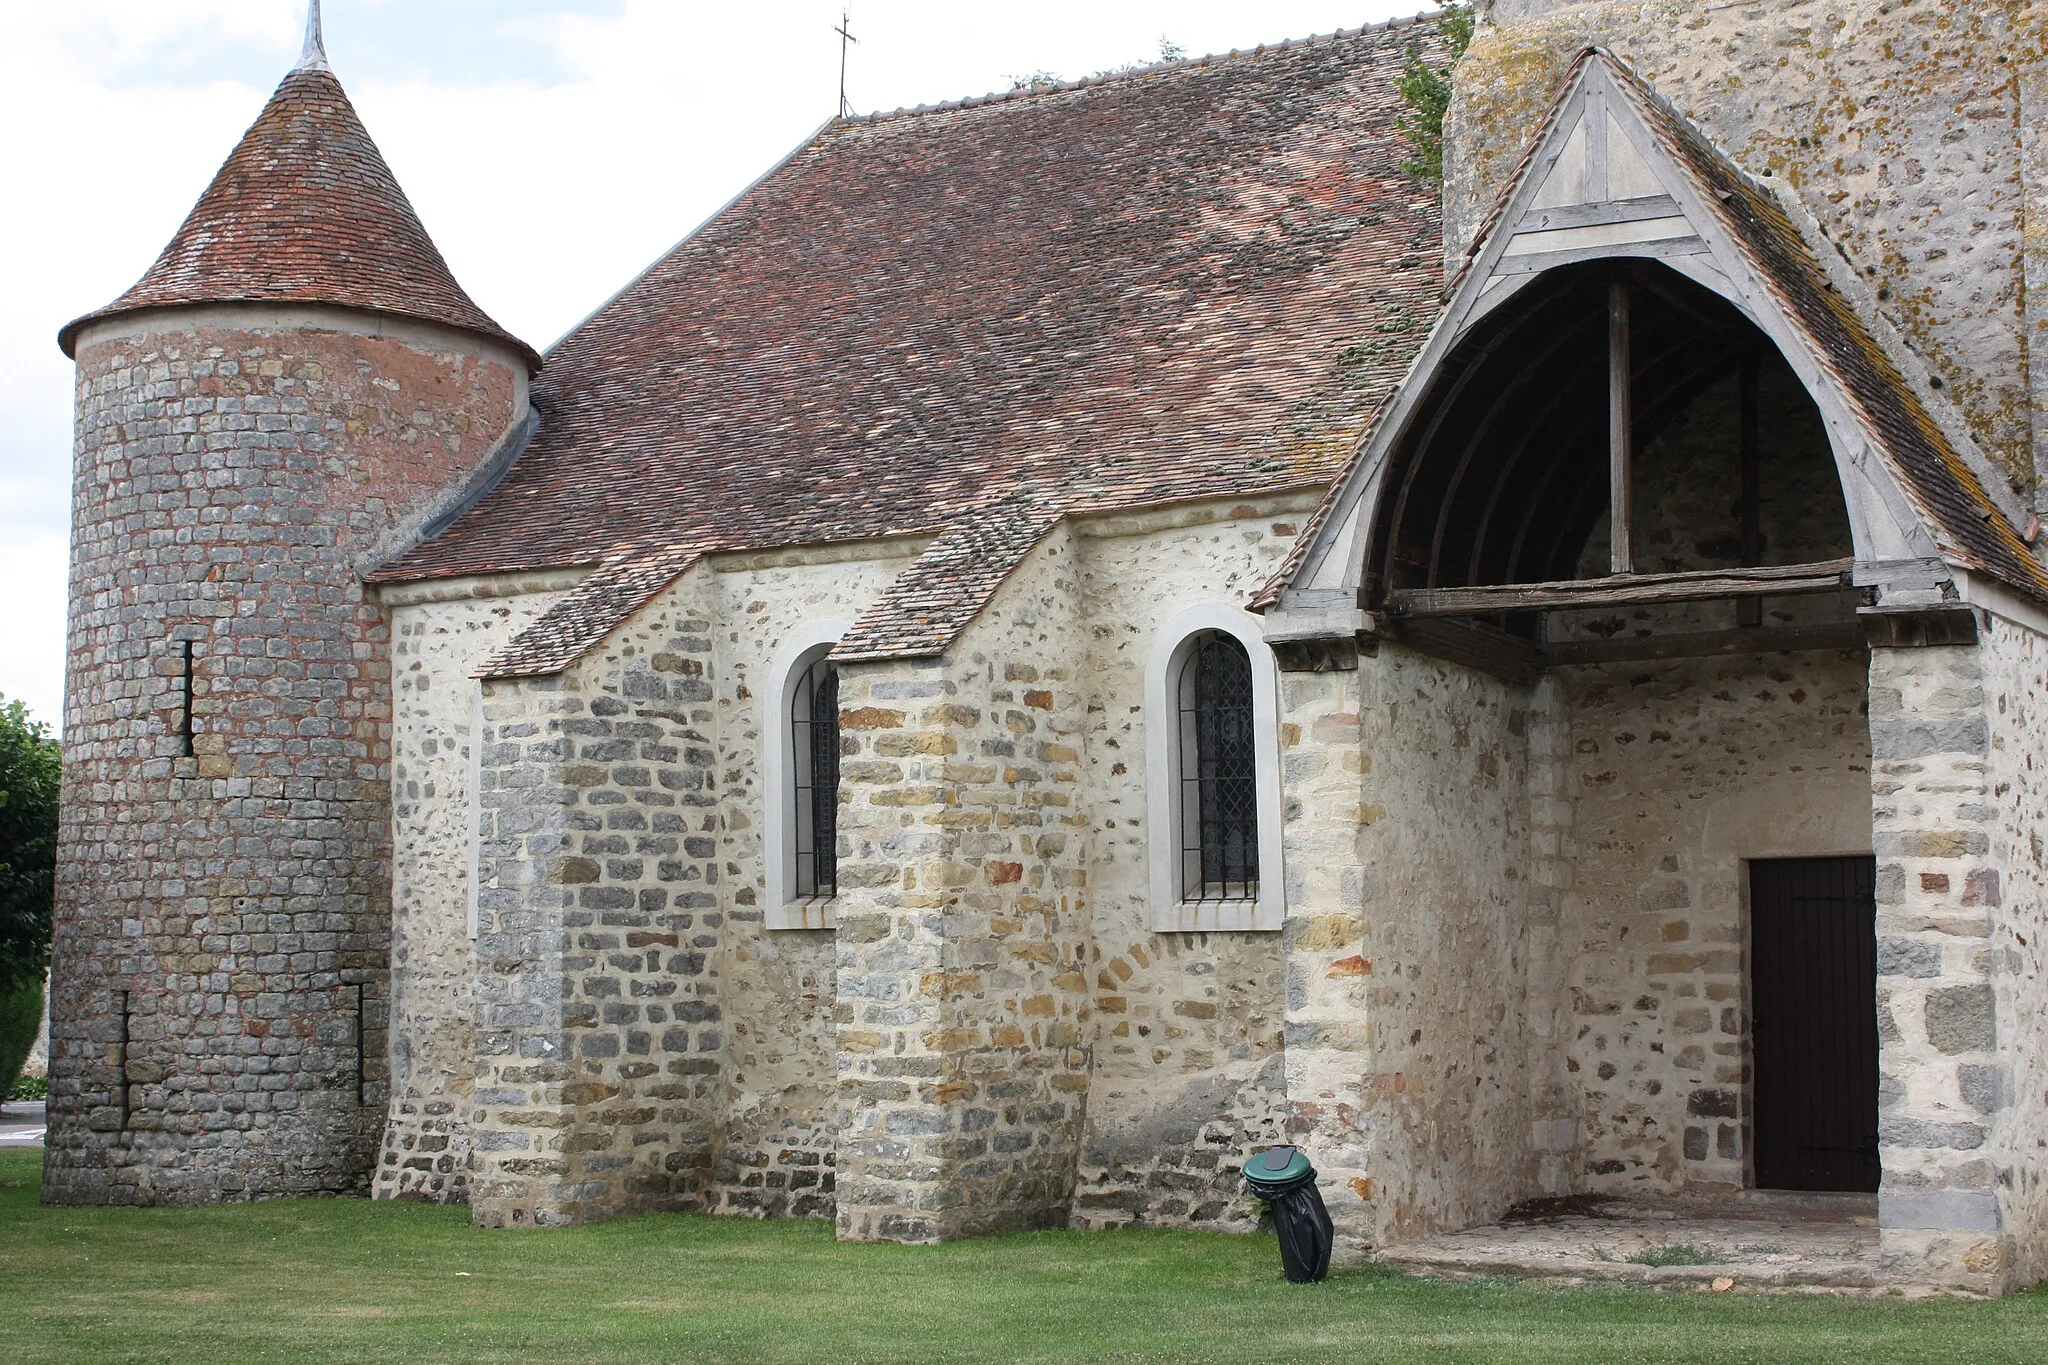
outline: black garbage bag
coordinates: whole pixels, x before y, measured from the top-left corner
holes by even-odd
[[[1244,1169],[1245,1182],[1254,1195],[1268,1202],[1280,1246],[1284,1273],[1289,1283],[1317,1283],[1327,1278],[1334,1237],[1333,1225],[1316,1183],[1316,1172],[1300,1149],[1290,1146],[1275,1146],[1253,1158]]]

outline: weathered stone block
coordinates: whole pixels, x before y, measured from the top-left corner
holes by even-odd
[[[1997,1042],[1995,992],[1989,984],[1940,988],[1928,991],[1925,1002],[1927,1039],[1940,1051],[1950,1054],[1994,1050]]]
[[[1895,975],[1916,978],[1932,978],[1940,976],[1942,971],[1941,945],[1921,940],[1886,937],[1879,939],[1877,969],[1879,976]]]

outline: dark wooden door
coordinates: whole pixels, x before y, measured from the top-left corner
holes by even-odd
[[[1753,1084],[1752,1135],[1755,1183],[1759,1188],[1876,1192],[1880,1174],[1877,1134],[1878,1042],[1876,1022],[1874,860],[1868,857],[1756,860],[1750,864],[1751,909],[1750,966]]]

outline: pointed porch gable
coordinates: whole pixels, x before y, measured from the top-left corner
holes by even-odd
[[[1448,306],[1404,386],[1385,409],[1289,566],[1267,588],[1268,635],[1277,642],[1344,636],[1377,628],[1392,586],[1383,572],[1403,500],[1416,492],[1412,465],[1449,408],[1502,401],[1471,381],[1500,321],[1596,262],[1668,279],[1667,268],[1716,298],[1705,301],[1752,326],[1782,357],[1820,412],[1841,485],[1854,545],[1854,564],[1811,566],[1846,573],[1882,607],[1904,609],[1954,600],[1971,575],[1984,575],[2037,601],[2048,601],[2048,574],[2015,530],[1992,474],[1981,476],[1822,265],[1811,239],[1769,189],[1741,172],[1612,55],[1591,48],[1582,54],[1450,286]],[[1603,580],[1632,592],[1697,598],[1784,591],[1743,571],[1719,576],[1669,575]],[[1437,577],[1434,549],[1426,586],[1487,589],[1569,576],[1516,570],[1501,576]],[[1628,378],[1622,377],[1618,423],[1627,427]],[[1615,489],[1626,489],[1626,455],[1616,455]],[[1468,446],[1448,485],[1467,479]],[[1520,598],[1506,594],[1465,604],[1467,609]],[[1618,344],[1624,377],[1628,344],[1624,321]],[[1435,524],[1442,542],[1448,502]]]

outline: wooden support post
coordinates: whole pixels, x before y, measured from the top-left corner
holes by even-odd
[[[1612,575],[1633,574],[1631,518],[1631,445],[1630,302],[1626,283],[1618,278],[1610,283],[1609,306],[1610,561]]]
[[[1760,562],[1762,551],[1760,507],[1760,432],[1758,403],[1759,357],[1752,351],[1743,358],[1740,368],[1740,524],[1742,566],[1754,567]],[[1740,627],[1752,628],[1762,625],[1762,598],[1746,597],[1737,601],[1737,622]]]

